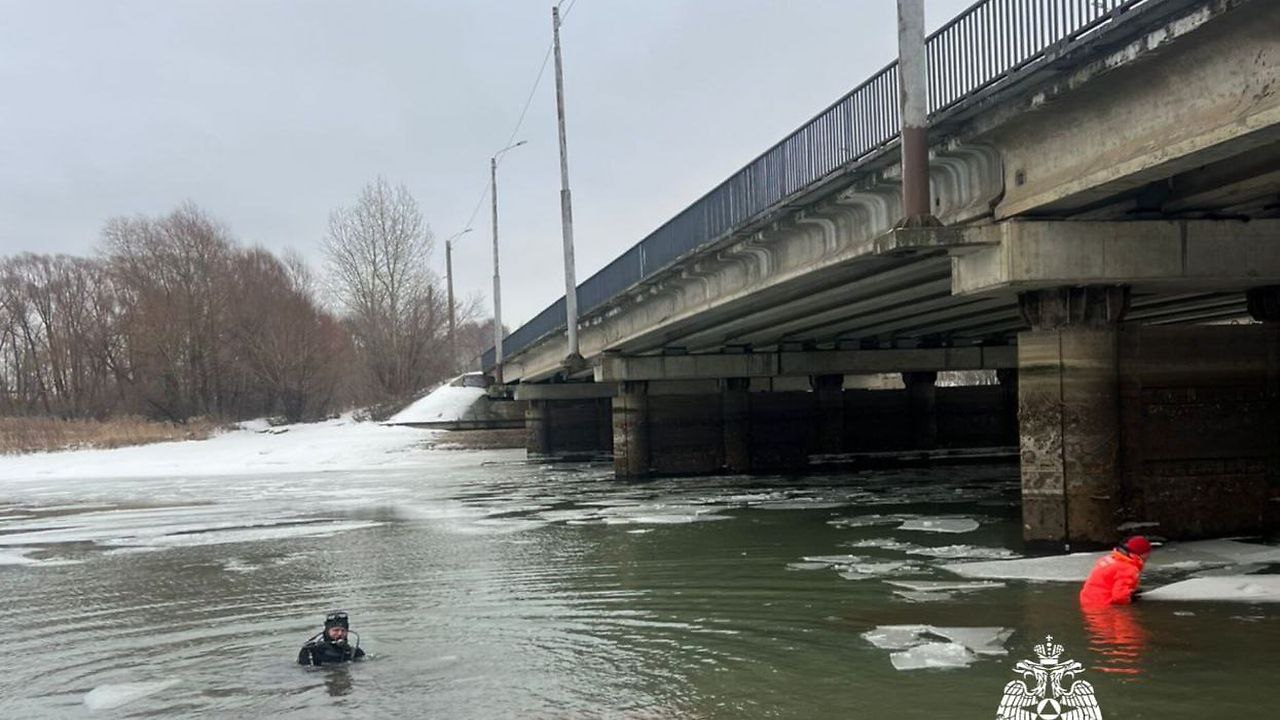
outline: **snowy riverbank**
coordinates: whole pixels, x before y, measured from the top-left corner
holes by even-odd
[[[264,420],[241,423],[238,428],[204,440],[163,443],[106,450],[79,450],[0,457],[0,477],[6,481],[124,477],[136,478],[225,476],[287,472],[316,472],[411,466],[423,462],[423,446],[438,438],[438,431],[389,426],[343,418],[323,422],[270,427]]]

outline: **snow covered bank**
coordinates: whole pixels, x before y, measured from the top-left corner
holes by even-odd
[[[430,423],[447,423],[463,420],[473,414],[473,406],[486,397],[486,390],[482,387],[456,386],[446,384],[429,393],[387,420],[387,424]]]
[[[407,466],[421,462],[420,444],[435,437],[435,431],[356,422],[348,417],[319,423],[290,425],[272,428],[261,422],[241,424],[240,428],[205,440],[168,443],[104,450],[82,450],[0,457],[0,476],[4,482],[45,479],[188,477],[290,472],[312,472]]]

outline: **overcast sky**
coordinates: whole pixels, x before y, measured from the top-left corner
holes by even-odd
[[[105,219],[116,215],[161,214],[189,199],[229,226],[239,240],[273,249],[296,248],[319,267],[327,214],[379,174],[412,190],[439,240],[464,228],[487,182],[489,157],[509,138],[551,40],[548,0],[0,0],[0,255],[33,251],[92,254]],[[895,57],[895,0],[576,0],[563,30],[579,282]],[[499,169],[505,322],[515,328],[562,294],[554,88],[549,68],[518,137],[529,144],[508,154]],[[458,293],[491,296],[490,220],[486,204],[454,250]],[[971,0],[927,0],[928,23],[932,29],[961,11]],[[443,242],[435,257],[443,275]]]

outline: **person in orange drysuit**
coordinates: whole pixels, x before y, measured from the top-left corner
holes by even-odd
[[[1079,598],[1083,607],[1093,608],[1111,605],[1129,605],[1136,597],[1140,575],[1152,549],[1151,543],[1144,536],[1133,536],[1117,547],[1110,553],[1098,560],[1080,591]]]

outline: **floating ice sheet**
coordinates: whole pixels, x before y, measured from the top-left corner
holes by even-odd
[[[967,667],[978,660],[977,656],[963,645],[955,643],[930,642],[897,652],[891,653],[890,660],[895,670],[904,671],[924,669],[951,669]]]
[[[907,550],[908,554],[932,557],[943,559],[1010,559],[1020,557],[1017,553],[1006,548],[959,544],[936,547],[919,547]]]
[[[1096,560],[1106,553],[1075,553],[1067,555],[982,562],[943,564],[941,568],[965,577],[989,579],[1018,579],[1038,581],[1083,582]],[[1147,566],[1148,570],[1158,572],[1167,567],[1175,567],[1191,561],[1210,565],[1256,565],[1280,562],[1280,547],[1255,544],[1229,540],[1208,540],[1166,545],[1156,549]]]
[[[787,564],[786,568],[789,570],[821,570],[831,567],[830,563],[820,562],[793,562]]]
[[[1280,602],[1280,575],[1223,575],[1225,576],[1193,578],[1154,589],[1143,593],[1143,601],[1210,601],[1233,602]]]
[[[886,580],[885,582],[894,586],[916,591],[931,592],[958,591],[972,591],[993,588],[1004,587],[1005,583],[989,581],[975,581],[971,582],[955,581],[918,581],[896,580]]]
[[[948,592],[934,592],[920,591],[896,590],[892,593],[896,596],[911,602],[939,602],[954,600],[956,596]]]
[[[849,565],[864,562],[869,559],[865,557],[856,555],[845,554],[843,555],[831,555],[805,556],[801,559],[807,563],[820,563],[828,566],[837,565]]]
[[[836,518],[826,521],[831,525],[839,527],[867,527],[899,523],[919,516],[912,514],[873,514]]]
[[[980,525],[977,521],[970,518],[917,518],[906,520],[899,526],[898,530],[945,533],[966,533],[977,529]]]
[[[890,655],[894,669],[905,670],[964,667],[974,662],[981,656],[1003,655],[1007,653],[1003,645],[1012,634],[1012,629],[997,627],[944,627],[928,625],[889,625],[877,627],[861,636],[877,648],[896,651]]]
[[[840,566],[838,574],[843,578],[851,580],[860,580],[881,577],[888,575],[917,573],[923,569],[919,566],[905,561],[883,561],[862,563]]]

